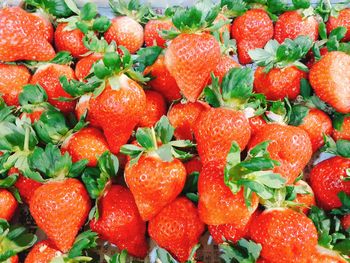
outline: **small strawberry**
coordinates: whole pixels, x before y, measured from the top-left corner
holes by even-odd
[[[333,129],[332,136],[335,140],[339,140],[341,139],[346,140],[350,140],[350,117],[345,117],[341,126],[339,130],[335,128]]]
[[[237,47],[239,62],[242,64],[248,64],[252,62],[252,61],[248,53],[251,50],[264,47],[269,40],[273,38],[273,23],[266,12],[261,9],[253,9],[249,10],[234,20],[232,27],[231,35],[237,42]]]
[[[89,74],[91,70],[94,63],[101,59],[102,59],[103,55],[99,53],[94,53],[92,54],[87,56],[80,59],[77,63],[75,67],[75,75],[78,80],[83,81]]]
[[[159,93],[155,91],[147,90],[149,91],[145,91],[146,97],[146,106],[143,115],[140,120],[138,125],[141,127],[151,127],[155,125],[160,119],[163,115],[165,115],[167,110],[166,103],[162,95]]]
[[[296,198],[292,201],[298,204],[299,204],[303,205],[299,207],[296,207],[296,209],[305,214],[309,214],[308,213],[311,207],[316,205],[315,197],[312,189],[305,181],[301,180],[300,180],[294,185],[297,186],[305,188],[303,189],[308,193],[297,193]]]
[[[160,18],[152,20],[150,20],[146,23],[144,31],[144,35],[145,43],[147,47],[154,46],[159,46],[165,49],[166,41],[160,34],[163,30],[169,30],[173,28],[173,23],[166,17],[163,18]]]
[[[214,76],[218,78],[219,78],[219,83],[221,83],[223,78],[228,72],[231,68],[238,67],[240,67],[240,64],[239,64],[231,57],[227,55],[223,55],[223,57],[222,55],[218,64],[217,64],[215,69],[213,71]]]
[[[9,221],[11,220],[18,206],[18,202],[17,201],[11,192],[5,189],[0,188],[0,219],[3,219]]]
[[[24,262],[25,263],[45,263],[49,262],[56,257],[60,257],[63,253],[56,248],[55,247],[53,243],[49,240],[45,240],[39,242],[33,246],[33,247],[28,254]]]
[[[12,106],[18,106],[19,104],[18,97],[22,90],[24,85],[28,84],[31,77],[29,70],[24,66],[4,64],[0,63],[0,92],[2,97],[7,105]]]
[[[193,248],[199,241],[201,234],[204,232],[205,226],[200,220],[197,209],[191,201],[184,197],[179,197],[165,207],[153,218],[149,221],[148,231],[151,237],[159,246],[164,248],[170,252],[180,262],[186,262],[190,257],[191,252]]]
[[[287,208],[278,208],[274,209],[269,209],[260,214],[252,223],[250,229],[250,235],[254,242],[261,243],[262,247],[261,256],[271,262],[308,262],[315,250],[317,243],[317,231],[312,221],[303,214],[299,213]]]
[[[55,51],[48,41],[42,28],[37,27],[38,18],[18,7],[7,7],[0,10],[0,26],[2,29],[0,33],[0,39],[2,39],[0,46],[0,60],[5,61],[29,60],[46,61],[52,59],[55,55]]]
[[[345,27],[347,30],[346,34],[342,40],[347,43],[350,39],[350,8],[346,8],[342,10],[341,10],[335,15],[331,15],[326,23],[327,29],[328,34],[329,34],[335,29],[339,27]]]
[[[332,51],[334,52],[329,52],[324,56],[311,68],[309,76],[310,83],[316,94],[320,99],[327,103],[340,113],[345,113],[345,114],[350,112],[350,86],[347,84],[350,83],[350,78],[347,73],[350,66],[350,56],[342,52],[336,51]]]

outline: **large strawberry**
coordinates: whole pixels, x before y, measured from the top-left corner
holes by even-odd
[[[44,31],[36,26],[37,17],[29,13],[18,7],[8,7],[0,10],[0,26],[2,29],[0,32],[0,39],[2,39],[0,46],[0,60],[5,61],[28,60],[47,61],[51,59],[55,56],[55,51],[48,41]]]
[[[347,73],[350,68],[350,56],[342,52],[336,51],[332,51],[334,52],[329,52],[324,56],[315,64],[311,68],[309,76],[310,83],[316,94],[319,98],[327,103],[340,113],[345,113],[345,114],[350,112],[350,78]]]
[[[345,27],[347,30],[346,34],[342,40],[347,42],[348,41],[350,40],[350,8],[346,8],[342,10],[341,10],[338,12],[332,13],[328,20],[326,24],[328,34],[329,34],[335,29],[339,27]]]
[[[186,99],[192,102],[196,100],[205,86],[210,76],[210,72],[214,70],[220,58],[220,46],[217,40],[210,34],[201,32],[201,29],[205,29],[208,25],[210,26],[217,15],[219,10],[218,6],[214,6],[210,8],[204,9],[199,3],[188,9],[178,9],[173,17],[172,21],[174,25],[180,32],[176,38],[172,40],[165,54],[165,63],[169,71],[176,81],[182,93]],[[193,20],[188,18],[195,12],[199,17],[197,24],[193,24]]]
[[[159,46],[163,48],[165,48],[166,40],[161,36],[161,32],[164,30],[170,30],[173,26],[172,22],[171,21],[168,17],[162,17],[152,20],[150,20],[146,23],[144,31],[144,38],[146,46],[150,47],[151,46]]]
[[[191,201],[184,197],[180,197],[165,207],[153,218],[149,221],[148,231],[151,237],[159,246],[164,248],[174,255],[176,259],[182,262],[186,262],[190,257],[191,252],[193,248],[199,241],[201,235],[204,231],[204,225],[199,217],[197,209]]]

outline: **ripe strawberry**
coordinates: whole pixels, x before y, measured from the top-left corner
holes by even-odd
[[[28,84],[30,79],[31,75],[29,71],[25,66],[13,65],[4,64],[0,63],[0,92],[6,104],[10,106],[18,106],[19,104],[18,97],[21,92],[24,85]]]
[[[346,263],[347,261],[343,258],[336,252],[325,248],[320,246],[317,246],[316,251],[312,256],[309,262],[312,263]]]
[[[10,263],[18,263],[19,261],[18,257],[16,254],[14,257],[13,255],[10,259]]]
[[[229,21],[229,18],[223,13],[219,13],[218,15],[213,22],[214,25],[220,22],[220,21],[225,22]],[[231,32],[231,23],[228,23],[224,25],[218,30],[220,34],[220,35],[221,40],[225,31],[229,33]]]
[[[37,25],[38,18],[18,7],[7,7],[0,10],[0,28],[2,28],[0,35],[1,42],[0,45],[0,60],[5,61],[29,60],[46,61],[55,57],[55,51],[48,41],[44,31],[39,27]]]
[[[312,149],[315,153],[320,147],[324,145],[324,141],[323,136],[326,135],[330,135],[332,131],[332,124],[331,120],[328,115],[323,112],[323,111],[316,109],[311,109],[302,121],[302,122],[298,127],[304,130],[308,133],[312,145]]]
[[[273,37],[273,23],[266,12],[261,9],[253,9],[249,10],[234,20],[231,33],[232,37],[237,40],[237,47],[239,62],[242,64],[248,64],[252,62],[250,56],[248,55],[248,51],[251,50],[264,47],[267,42]]]
[[[345,113],[345,114],[350,112],[350,78],[347,73],[350,68],[350,56],[342,52],[335,51],[333,52],[329,52],[323,57],[311,68],[309,76],[310,83],[316,94],[319,98],[327,103],[341,113]]]
[[[146,68],[144,72],[145,75],[150,74],[153,78],[152,80],[147,83],[156,91],[160,92],[168,101],[168,102],[172,102],[173,100],[177,100],[181,98],[181,96],[179,88],[175,80],[170,74],[164,63],[164,56],[160,55],[157,59],[153,65],[146,67]]]
[[[334,128],[332,133],[332,137],[336,140],[340,140],[341,139],[346,140],[350,140],[350,117],[346,117],[345,116],[344,121],[340,129],[341,130],[338,130]]]
[[[350,215],[346,215],[342,217],[341,221],[342,227],[346,230],[348,230],[350,227]]]
[[[294,185],[304,187],[305,189],[308,193],[306,194],[297,193],[295,200],[292,201],[295,202],[299,204],[301,204],[304,206],[296,207],[299,211],[305,213],[303,214],[308,214],[309,211],[311,207],[316,205],[315,197],[312,189],[305,181],[301,180],[300,180]]]
[[[346,42],[348,42],[350,39],[350,8],[346,8],[344,9],[339,11],[339,15],[338,13],[337,16],[330,16],[326,24],[327,30],[328,35],[330,32],[338,27],[345,27],[347,30],[345,37],[342,40]]]
[[[251,130],[252,137],[253,136],[254,136],[256,132],[257,132],[261,129],[262,129],[265,124],[266,126],[266,121],[260,116],[255,116],[253,117],[248,119]]]
[[[204,103],[198,102],[188,102],[186,103],[178,103],[173,105],[169,110],[167,115],[171,124],[175,129],[174,133],[176,138],[179,139],[189,140],[193,140],[193,131],[195,123],[201,112],[205,111],[207,107]]]
[[[89,74],[92,68],[93,64],[99,60],[103,57],[102,54],[98,53],[94,53],[90,55],[82,58],[78,61],[75,67],[75,75],[78,80],[83,81]]]
[[[83,42],[84,33],[79,30],[80,29],[67,30],[66,28],[68,24],[66,23],[59,23],[57,27],[54,35],[55,45],[57,50],[60,51],[69,51],[74,58],[79,58],[83,55],[89,51],[85,46]]]
[[[75,75],[73,69],[66,65],[52,64],[48,65],[38,69],[32,77],[30,84],[40,84],[45,90],[48,96],[48,100],[52,105],[56,107],[64,113],[68,113],[74,110],[75,105],[75,101],[58,101],[57,99],[61,97],[66,97],[71,98],[71,96],[63,89],[59,79],[62,76],[66,76],[68,80],[75,79]]]
[[[10,221],[14,214],[18,206],[18,204],[14,196],[8,190],[0,188],[0,219],[4,219],[8,221]]]
[[[222,55],[224,56],[221,56],[220,60],[213,72],[214,76],[218,78],[219,78],[219,83],[221,83],[223,78],[230,69],[236,67],[240,67],[240,65],[235,61],[234,61],[232,57],[226,55]]]
[[[66,139],[62,145],[61,149],[62,153],[68,152],[72,158],[73,162],[76,162],[80,160],[86,159],[89,161],[87,166],[96,166],[97,162],[97,158],[105,152],[109,150],[107,142],[104,136],[101,131],[95,128],[91,127],[87,127],[75,133],[71,136]]]
[[[24,262],[25,263],[47,263],[49,262],[56,257],[61,256],[63,253],[57,249],[53,243],[49,240],[45,240],[39,242],[34,246],[33,247],[28,254]]]
[[[265,259],[272,263],[277,262],[308,262],[312,254],[314,253],[318,238],[316,229],[312,221],[303,214],[294,211],[290,209],[279,208],[275,209],[270,209],[266,210],[253,221],[250,228],[250,235],[254,242],[261,243],[262,247],[261,256]]]
[[[197,209],[191,201],[184,197],[180,197],[162,209],[155,217],[150,220],[148,230],[151,237],[159,246],[167,250],[180,262],[185,262],[190,256],[192,249],[199,241],[201,235],[204,231],[204,225],[199,218]]]
[[[298,127],[276,124],[272,123],[267,125],[266,125],[254,135],[249,143],[248,148],[251,148],[260,143],[266,141],[270,141],[268,148],[271,158],[279,162],[281,166],[276,166],[273,171],[281,175],[288,180],[288,183],[293,183],[307,164],[311,158],[312,152],[312,148],[310,140],[306,132]]]
[[[54,34],[54,28],[50,21],[49,17],[44,13],[38,10],[34,13],[32,13],[32,15],[37,17],[36,26],[44,35],[46,39],[49,43],[51,43],[53,42]]]
[[[184,164],[186,171],[187,175],[189,175],[193,173],[194,172],[198,172],[200,173],[202,169],[202,163],[198,157],[196,157],[186,162],[184,162]]]
[[[309,69],[311,69],[313,65],[317,62],[315,58],[314,53],[311,51],[309,51],[306,57],[306,61],[307,60],[305,64]],[[320,50],[320,55],[323,56],[328,53],[328,51],[327,47],[321,47]]]
[[[100,214],[98,219],[93,219],[90,223],[91,229],[99,234],[101,238],[110,242],[115,245],[120,249],[126,249],[130,255],[140,258],[144,258],[147,254],[148,246],[145,239],[146,223],[141,218],[136,205],[132,194],[128,189],[118,185],[114,185],[100,198],[98,206]]]
[[[169,30],[173,27],[173,23],[169,20],[165,18],[164,19],[160,19],[150,20],[146,23],[144,31],[144,38],[146,46],[150,47],[151,46],[159,46],[165,49],[166,41],[160,34],[163,30]]]
[[[350,159],[348,159],[336,156],[318,163],[312,170],[309,178],[311,186],[314,191],[318,205],[324,209],[329,210],[340,207],[341,203],[338,197],[338,193],[342,191],[346,193],[346,194],[350,194],[350,181],[344,181],[343,178],[346,177],[346,171],[350,166]]]
[[[312,41],[316,41],[318,38],[318,23],[315,16],[313,15],[305,17],[301,13],[301,12],[297,10],[295,11],[288,11],[280,15],[275,25],[274,38],[280,43],[284,42],[284,40],[288,38],[293,40],[299,36],[306,36],[310,37]]]
[[[88,114],[86,118],[86,119],[92,127],[101,128],[98,121],[98,116],[94,116],[96,117],[95,120],[93,114],[90,110],[90,101],[92,101],[93,94],[89,93],[88,94],[84,94],[84,95],[80,97],[76,105],[75,110],[75,114],[77,119],[79,120],[86,112],[87,110]]]
[[[151,127],[155,125],[163,115],[165,115],[167,110],[166,103],[162,95],[159,93],[155,91],[147,90],[149,91],[145,91],[146,97],[146,106],[138,125],[141,127]]]

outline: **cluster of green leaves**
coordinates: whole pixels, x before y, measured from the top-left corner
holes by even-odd
[[[145,23],[150,19],[155,16],[155,15],[151,8],[146,4],[141,4],[139,0],[109,0],[109,4],[112,9],[116,15],[121,16],[126,16],[131,17],[135,20],[142,23]]]
[[[164,249],[159,247],[156,248],[157,261],[159,260],[160,262],[165,263],[177,263],[178,261],[174,259],[170,253]],[[196,244],[191,250],[189,257],[185,262],[186,263],[193,263],[198,262],[195,260],[195,256],[196,252],[200,246],[200,244]]]
[[[335,141],[329,136],[324,136],[324,140],[325,144],[321,149],[321,151],[327,152],[333,154],[347,158],[350,158],[350,140],[340,139],[336,141]]]
[[[320,0],[318,3],[318,4],[315,9],[315,12],[322,17],[323,21],[327,22],[330,16],[334,17],[338,17],[340,11],[345,8],[349,7],[349,3],[348,1],[340,2],[336,2],[333,4],[331,4],[331,1],[327,0]]]
[[[35,8],[44,10],[46,13],[50,14],[55,17],[59,18],[66,17],[73,15],[73,13],[71,9],[67,5],[65,0],[25,0],[26,6],[27,9],[31,9]]]
[[[258,259],[260,255],[262,248],[262,246],[250,240],[247,240],[243,238],[239,240],[236,244],[228,243],[224,243],[219,245],[220,250],[221,254],[220,256],[224,263],[255,263]]]
[[[18,64],[22,64],[24,65],[31,70],[34,71],[40,67],[41,66],[45,66],[49,64],[69,65],[70,64],[73,62],[73,58],[70,53],[70,52],[65,51],[61,51],[57,53],[54,58],[48,61],[43,61],[45,62],[39,61],[22,61],[18,62]]]
[[[128,254],[126,250],[123,250],[119,253],[117,253],[110,257],[106,255],[104,257],[107,263],[125,263],[129,262],[128,259]]]

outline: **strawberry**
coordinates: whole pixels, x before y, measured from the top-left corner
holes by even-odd
[[[24,262],[25,263],[45,263],[49,262],[56,257],[61,256],[63,253],[56,248],[53,243],[49,240],[45,240],[39,242],[33,246],[33,247],[27,256]]]
[[[46,39],[49,43],[51,43],[53,42],[54,34],[54,28],[51,22],[50,23],[50,19],[47,14],[44,13],[39,10],[38,10],[34,13],[31,14],[35,16],[38,18],[36,22],[36,27],[40,29],[41,33],[42,31]]]
[[[151,46],[159,46],[165,49],[166,41],[160,34],[163,30],[168,30],[172,29],[173,25],[171,21],[165,17],[165,18],[150,20],[146,23],[144,31],[144,38],[146,46],[150,47]]]
[[[312,41],[316,41],[318,38],[318,23],[315,15],[304,16],[300,10],[295,10],[291,11],[288,11],[280,15],[275,25],[274,38],[280,43],[284,42],[287,38],[292,40],[300,36],[308,36]]]
[[[312,146],[309,137],[305,131],[297,127],[276,124],[272,123],[264,126],[262,129],[255,133],[250,142],[248,148],[254,147],[257,144],[267,140],[271,141],[268,147],[268,150],[271,155],[271,158],[279,162],[281,165],[274,168],[274,172],[278,173],[288,180],[288,183],[293,183],[294,181],[299,175],[310,160],[312,153]]]
[[[261,244],[262,246],[261,256],[271,262],[308,262],[311,256],[314,252],[317,244],[317,231],[312,221],[303,214],[294,211],[290,209],[280,208],[275,209],[270,209],[266,210],[257,217],[251,225],[250,230],[250,235],[253,241]]]
[[[170,252],[179,262],[184,262],[191,257],[190,256],[192,249],[199,241],[201,235],[204,231],[204,226],[199,217],[197,209],[191,201],[183,197],[179,197],[165,207],[153,218],[149,221],[148,231],[151,237],[159,246],[164,248]]]
[[[340,113],[345,113],[345,114],[350,112],[350,87],[348,84],[350,81],[350,79],[346,73],[350,67],[350,56],[342,52],[334,51],[333,52],[329,52],[324,56],[311,68],[309,76],[310,83],[316,94],[320,99],[327,103]]]
[[[255,116],[248,119],[251,130],[251,131],[252,136],[254,136],[256,132],[257,132],[261,129],[262,129],[265,124],[266,126],[266,121],[260,116]]]
[[[167,115],[171,124],[175,129],[174,133],[176,138],[179,139],[189,140],[193,140],[193,132],[196,121],[200,114],[208,108],[204,103],[198,102],[188,102],[186,103],[178,103],[173,105],[169,110]]]
[[[30,84],[38,84],[42,86],[45,90],[48,96],[48,100],[52,105],[56,107],[64,113],[68,113],[74,110],[75,105],[75,101],[58,101],[57,99],[61,97],[65,97],[72,98],[67,92],[65,92],[60,82],[60,77],[63,76],[67,77],[67,79],[75,79],[75,75],[73,69],[66,65],[52,64],[48,65],[38,69],[32,77]]]
[[[237,42],[238,56],[240,64],[248,64],[252,62],[251,58],[248,54],[248,51],[264,47],[267,42],[273,37],[273,23],[266,12],[261,9],[253,9],[249,10],[242,15],[235,19],[232,25],[231,35]]]
[[[100,124],[99,126],[98,118],[99,117],[95,116],[95,120],[90,110],[90,101],[93,101],[92,96],[94,95],[89,93],[81,96],[77,102],[75,110],[75,115],[77,119],[80,119],[84,116],[87,111],[88,113],[86,119],[92,127],[101,128]]]
[[[196,100],[205,86],[210,76],[210,72],[214,70],[219,61],[220,55],[220,46],[215,37],[207,33],[201,33],[200,30],[205,30],[208,25],[210,26],[215,18],[218,14],[218,6],[213,6],[203,11],[200,2],[188,9],[177,9],[173,18],[173,24],[180,32],[176,38],[172,40],[165,54],[165,64],[171,74],[175,79],[184,97],[192,103]],[[198,23],[194,25],[192,19],[187,19],[192,13],[196,13]],[[188,31],[188,27],[193,30]]]
[[[346,140],[350,140],[350,117],[345,117],[343,122],[339,130],[335,128],[333,129],[332,136],[335,140],[339,140],[341,139]]]
[[[218,23],[225,23],[218,31],[220,35],[221,40],[223,37],[224,32],[226,32],[230,33],[231,31],[231,23],[227,23],[231,21],[224,13],[220,12],[213,22],[213,26],[214,25]]]
[[[97,162],[97,158],[105,152],[109,150],[108,145],[104,136],[102,132],[97,129],[92,127],[88,127],[81,130],[75,133],[66,139],[62,145],[61,150],[62,153],[68,152],[72,158],[73,162],[76,162],[85,159],[89,161],[87,166],[96,166]]]
[[[345,8],[345,9],[339,11],[338,14],[330,16],[326,24],[328,34],[330,34],[330,32],[339,27],[345,27],[347,30],[346,34],[342,40],[346,42],[348,42],[350,39],[350,10],[349,8]]]
[[[221,83],[223,78],[230,69],[236,67],[240,67],[240,65],[235,61],[234,61],[232,57],[226,55],[222,55],[224,56],[221,56],[219,63],[217,64],[215,69],[213,71],[214,76],[218,78],[219,78],[219,83]]]
[[[316,251],[312,256],[309,262],[312,263],[346,263],[347,261],[343,258],[336,252],[325,248],[320,246],[317,246],[317,250]]]
[[[195,157],[188,161],[184,162],[185,170],[186,168],[187,175],[189,175],[195,172],[201,172],[202,168],[202,163],[198,157]]]
[[[25,66],[13,65],[4,64],[0,63],[0,76],[1,74],[0,83],[0,92],[6,104],[10,106],[19,106],[18,97],[21,92],[24,85],[28,84],[31,77],[29,70]]]
[[[346,170],[350,167],[350,159],[345,158],[337,156],[318,163],[311,171],[309,180],[311,186],[314,191],[317,202],[319,206],[327,210],[340,207],[341,203],[338,197],[338,193],[342,191],[346,193],[346,194],[350,194],[350,182],[342,179],[346,178],[347,174]]]
[[[99,60],[103,57],[103,55],[99,53],[94,53],[92,54],[87,56],[80,59],[77,63],[75,67],[75,75],[78,80],[83,81],[89,74],[92,68],[93,64]]]
[[[166,114],[167,109],[165,100],[161,94],[155,91],[147,90],[149,91],[145,91],[146,99],[146,105],[145,110],[142,117],[141,118],[138,125],[141,127],[150,127],[154,126],[161,117]]]
[[[42,28],[38,28],[37,25],[38,18],[18,7],[10,7],[0,10],[0,26],[2,29],[0,33],[0,39],[2,39],[0,46],[0,60],[5,61],[28,60],[47,61],[51,59],[55,56],[55,51],[48,41]]]
[[[316,203],[313,191],[311,187],[304,181],[302,180],[300,180],[294,185],[304,187],[307,193],[298,193],[293,201],[298,204],[302,204],[302,206],[296,208],[305,214],[309,214],[308,213],[311,207],[316,205]]]
[[[5,189],[0,189],[0,219],[6,219],[4,220],[10,221],[14,214],[18,206],[18,204],[15,198],[12,194],[12,193]]]

